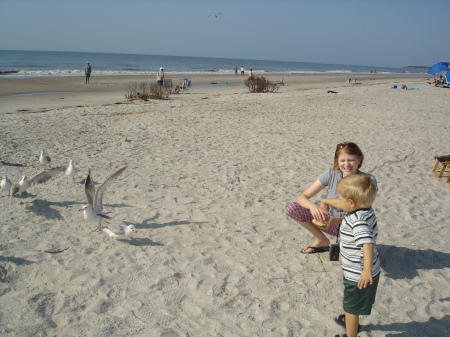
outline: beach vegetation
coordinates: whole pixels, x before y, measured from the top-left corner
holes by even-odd
[[[164,100],[168,99],[169,92],[165,90],[160,90],[160,88],[156,82],[149,83],[147,82],[135,82],[130,84],[128,92],[125,96],[128,99],[140,99],[144,100],[153,99],[159,99]]]
[[[264,77],[251,76],[245,81],[245,85],[250,89],[248,90],[252,93],[258,93],[275,92],[279,89],[279,85],[275,83],[272,83]]]

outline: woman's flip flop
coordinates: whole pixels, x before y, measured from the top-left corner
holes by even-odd
[[[302,252],[300,253],[307,254],[311,254],[315,253],[328,252],[330,248],[330,246],[318,247],[309,246],[300,251]],[[309,249],[312,249],[312,251],[308,252],[305,251]]]

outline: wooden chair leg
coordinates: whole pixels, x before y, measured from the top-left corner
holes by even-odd
[[[432,171],[439,179],[443,175],[448,165],[449,167],[450,163],[450,162],[444,162],[442,163],[442,167],[440,171],[438,173],[437,170],[440,162],[438,161],[437,160],[432,170]]]
[[[444,173],[447,167],[450,163],[448,162],[444,162],[446,163],[442,163],[442,168],[438,176],[439,178],[442,177],[442,176]]]
[[[439,161],[437,160],[432,170],[433,173],[437,176],[438,176],[438,173],[436,171],[439,165]]]

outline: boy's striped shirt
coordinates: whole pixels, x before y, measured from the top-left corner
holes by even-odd
[[[375,277],[380,273],[380,266],[378,254],[376,246],[376,242],[378,231],[376,216],[372,208],[371,207],[367,209],[360,209],[352,213],[346,214],[340,228],[340,251],[344,273],[344,278],[351,281],[358,282],[362,271],[364,262],[363,255],[363,244],[368,243],[374,243],[374,254],[372,270],[372,276]]]

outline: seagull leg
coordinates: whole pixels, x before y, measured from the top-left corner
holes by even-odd
[[[99,226],[97,228],[93,230],[93,232],[98,231],[100,231],[101,230],[103,226],[102,225],[100,220],[99,222]]]

